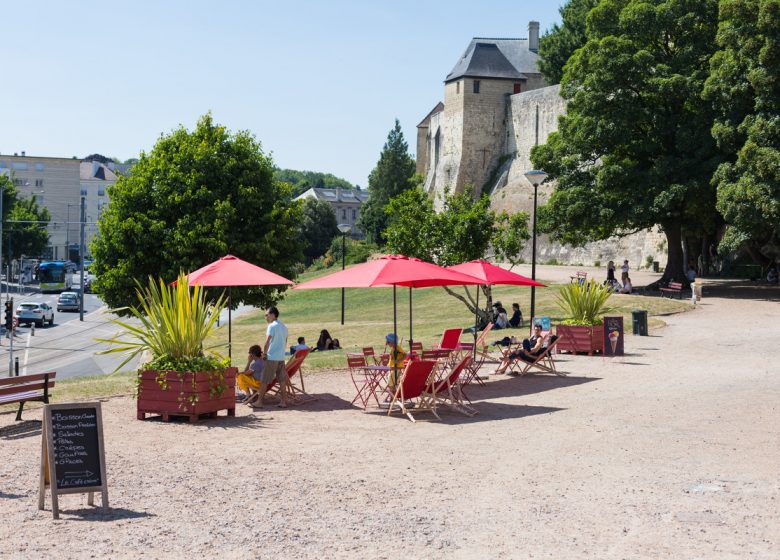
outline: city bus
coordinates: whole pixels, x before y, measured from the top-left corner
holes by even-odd
[[[38,275],[41,292],[58,292],[67,291],[72,288],[73,276],[75,269],[75,264],[70,261],[46,261],[39,264]]]

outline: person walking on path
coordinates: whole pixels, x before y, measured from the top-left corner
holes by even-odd
[[[288,329],[282,322],[278,320],[279,312],[277,308],[273,306],[268,308],[265,314],[265,319],[268,324],[264,349],[266,360],[263,376],[263,382],[256,403],[252,404],[253,408],[262,408],[265,394],[271,382],[275,377],[279,385],[280,408],[288,407],[287,390],[288,377],[285,367],[285,352],[287,344]]]

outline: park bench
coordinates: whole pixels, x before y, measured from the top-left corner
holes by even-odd
[[[575,282],[581,285],[585,284],[585,283],[587,279],[587,272],[583,271],[577,271],[575,275],[571,276],[570,275],[571,283],[575,283]]]
[[[672,281],[668,285],[668,287],[661,287],[660,289],[662,297],[669,294],[670,299],[673,295],[677,295],[679,299],[682,299],[682,291],[683,287],[682,283]]]
[[[23,409],[25,403],[32,401],[49,402],[49,389],[54,386],[55,371],[46,373],[12,377],[4,379],[0,379],[0,404],[4,404],[19,403],[19,407],[16,417],[16,421],[21,421],[21,416]]]

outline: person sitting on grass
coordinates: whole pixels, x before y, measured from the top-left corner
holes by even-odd
[[[512,316],[509,320],[509,325],[513,328],[517,328],[523,326],[523,317],[518,303],[512,303],[513,312]]]
[[[520,359],[529,362],[533,362],[544,350],[544,342],[545,338],[542,335],[542,326],[538,324],[534,326],[534,334],[529,338],[523,340],[521,349],[508,353],[504,357],[500,365],[493,374],[504,374],[513,361]]]
[[[236,378],[236,383],[244,395],[242,403],[249,404],[256,399],[261,385],[262,376],[265,365],[262,350],[259,345],[254,345],[249,348],[248,362],[244,372],[238,374]]]
[[[293,355],[299,350],[304,350],[309,348],[305,343],[305,338],[302,336],[297,338],[297,344],[293,346],[290,347],[290,354]]]
[[[341,348],[337,339],[332,339],[330,333],[325,329],[323,329],[320,334],[320,336],[316,344],[316,348],[311,351],[324,351],[338,349]]]
[[[631,294],[633,290],[633,289],[630,277],[626,277],[622,288],[619,293],[627,294]]]

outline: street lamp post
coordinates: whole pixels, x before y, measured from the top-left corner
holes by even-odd
[[[346,255],[345,245],[346,235],[351,232],[352,227],[348,224],[338,224],[338,229],[342,234],[342,270],[346,269],[345,268],[345,253]],[[343,287],[341,290],[341,325],[344,325],[345,315],[345,290]]]
[[[537,202],[538,186],[544,182],[548,175],[547,173],[541,170],[531,170],[525,173],[526,179],[534,186],[532,233],[532,279],[536,281],[536,267],[537,223]],[[532,322],[535,315],[535,286],[531,286],[531,292],[530,315]]]

